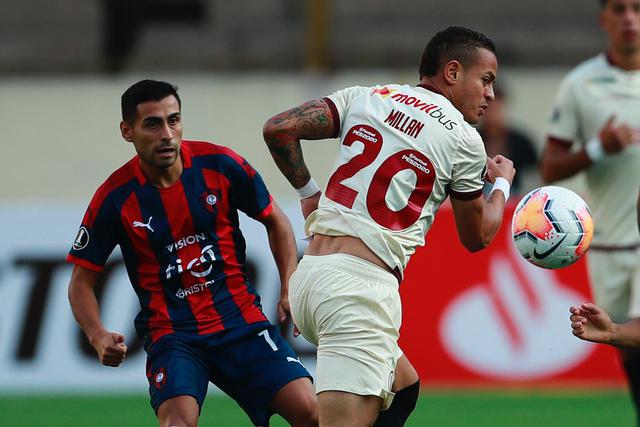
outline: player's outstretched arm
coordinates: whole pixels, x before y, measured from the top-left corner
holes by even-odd
[[[588,167],[592,163],[584,150],[580,150],[575,152],[571,151],[571,141],[560,142],[549,137],[539,160],[538,166],[541,178],[546,183],[551,183],[563,179],[569,178]]]
[[[291,275],[295,269],[297,264],[297,250],[294,235],[289,221],[287,217],[274,200],[273,203],[273,208],[270,214],[260,221],[266,226],[271,251],[277,266],[281,282],[280,297],[277,308],[278,321],[282,323],[286,322],[290,317],[290,309],[288,297],[288,282]]]
[[[279,114],[267,120],[263,128],[263,137],[275,162],[282,173],[288,180],[294,188],[299,189],[306,185],[310,180],[311,176],[304,161],[300,140],[314,140],[332,138],[334,130],[334,120],[328,105],[322,99],[316,99],[308,102]]]
[[[118,367],[126,357],[127,347],[124,341],[124,336],[118,333],[107,331],[101,323],[98,303],[94,292],[94,288],[98,273],[75,264],[73,270],[68,291],[68,295],[72,310],[77,322],[98,354],[99,361],[106,366]]]
[[[469,251],[474,252],[484,249],[491,243],[498,231],[502,222],[506,200],[503,191],[492,191],[485,201],[482,197],[471,200],[460,200],[453,198],[451,200],[458,233],[461,242]],[[499,177],[507,180],[510,185],[515,174],[512,161],[503,156],[499,155],[487,160],[487,179],[493,183]]]
[[[640,319],[634,319],[622,324],[618,324],[612,321],[606,312],[596,305],[591,303],[584,303],[579,306],[570,306],[570,315],[572,333],[579,338],[592,342],[609,344],[621,347],[640,347]]]

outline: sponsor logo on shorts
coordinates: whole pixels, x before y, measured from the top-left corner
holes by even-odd
[[[302,367],[303,365],[298,357],[296,358],[288,356],[287,355],[286,359],[288,362],[292,362],[300,364]]]

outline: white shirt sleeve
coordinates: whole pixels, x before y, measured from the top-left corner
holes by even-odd
[[[461,132],[462,138],[455,156],[455,159],[452,171],[452,178],[450,186],[451,196],[458,199],[474,198],[480,196],[484,183],[483,179],[486,171],[487,155],[481,138],[475,129],[469,127],[467,131]]]
[[[339,129],[343,128],[343,123],[352,100],[363,94],[369,93],[372,88],[366,87],[355,86],[336,91],[325,98],[331,101],[335,107],[336,110],[334,114],[337,113],[338,117],[333,117],[334,120],[338,120],[340,124]]]
[[[578,122],[575,92],[575,81],[570,74],[562,81],[557,93],[550,121],[548,136],[562,140],[574,142],[578,135]]]

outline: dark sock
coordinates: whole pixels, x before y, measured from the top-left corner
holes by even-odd
[[[373,427],[403,427],[409,416],[415,408],[419,394],[419,387],[420,383],[418,380],[417,382],[397,392],[389,409],[380,413]]]
[[[640,351],[636,350],[621,350],[623,366],[627,377],[636,415],[637,425],[640,426]]]

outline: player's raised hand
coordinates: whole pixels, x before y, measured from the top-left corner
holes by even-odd
[[[611,339],[611,332],[615,325],[604,310],[592,303],[584,303],[579,306],[571,306],[570,309],[571,316],[570,316],[572,332],[575,336],[584,340],[601,343],[610,343]]]
[[[488,158],[487,163],[487,171],[485,179],[491,183],[494,183],[497,177],[502,177],[508,180],[511,185],[516,171],[511,160],[504,156],[500,155],[496,155],[496,156],[492,158]]]
[[[300,200],[302,213],[305,220],[313,211],[317,209],[319,203],[320,197],[322,193],[319,191],[310,197]]]
[[[104,365],[113,367],[117,367],[121,364],[125,357],[127,352],[127,347],[124,341],[125,339],[123,335],[115,332],[104,332],[91,340],[91,343],[98,355],[100,362]]]
[[[612,115],[601,129],[599,135],[603,150],[607,153],[615,153],[620,151],[634,142],[635,134],[633,130],[628,125],[624,124],[616,126],[614,123],[616,116]]]

